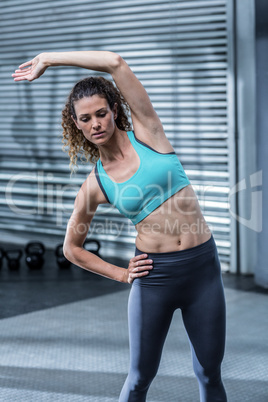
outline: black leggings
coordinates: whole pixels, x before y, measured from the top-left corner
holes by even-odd
[[[183,320],[191,346],[194,372],[199,382],[200,402],[227,402],[227,397],[221,379],[221,363],[224,355],[225,339],[225,303],[219,258],[213,234],[209,240],[197,246],[184,250],[160,253],[149,253],[147,258],[153,260],[153,268],[147,276],[135,279],[130,290],[128,309],[130,348],[130,370],[120,395],[119,402],[141,402],[146,401],[146,395],[150,385],[158,371],[162,350],[174,311],[179,308],[181,309]],[[146,253],[136,249],[135,255]]]

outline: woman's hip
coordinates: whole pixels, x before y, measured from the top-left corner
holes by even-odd
[[[212,234],[211,237],[205,242],[193,247],[187,249],[169,252],[155,253],[148,252],[148,259],[153,259],[153,269],[145,276],[134,280],[133,284],[144,286],[169,286],[174,287],[174,285],[178,286],[180,284],[189,286],[197,280],[211,279],[213,275],[220,275],[220,265],[216,243]],[[139,250],[136,246],[135,252],[135,256],[147,252]]]

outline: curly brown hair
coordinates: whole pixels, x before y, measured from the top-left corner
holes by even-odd
[[[62,117],[63,137],[62,142],[64,143],[62,150],[68,154],[70,158],[70,162],[69,166],[71,170],[71,174],[75,172],[75,168],[78,168],[77,161],[78,153],[81,154],[80,159],[83,164],[83,158],[84,156],[86,164],[88,162],[96,163],[99,158],[99,151],[97,146],[88,140],[76,126],[72,118],[77,119],[74,107],[74,102],[85,97],[89,97],[94,95],[98,95],[106,99],[111,110],[112,110],[116,102],[117,104],[117,111],[118,113],[115,122],[118,128],[125,131],[130,130],[131,126],[127,114],[130,110],[129,106],[116,86],[110,81],[102,77],[88,77],[79,81],[78,81],[72,89],[68,97],[64,108],[62,111]],[[68,151],[65,147],[69,147]]]

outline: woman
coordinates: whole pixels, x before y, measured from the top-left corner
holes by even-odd
[[[225,305],[219,258],[213,236],[202,214],[196,195],[181,165],[144,88],[123,59],[116,53],[105,51],[64,52],[42,53],[20,66],[13,76],[15,81],[32,81],[41,76],[49,66],[75,66],[111,74],[117,88],[103,78],[89,78],[79,81],[71,91],[63,113],[64,137],[70,148],[71,165],[75,165],[78,149],[82,150],[95,166],[81,187],[75,200],[74,209],[68,224],[64,244],[64,255],[73,263],[90,271],[121,282],[132,284],[129,297],[130,370],[119,398],[120,402],[132,401],[145,402],[148,389],[157,372],[164,342],[175,310],[180,308],[191,346],[194,371],[198,379],[201,402],[227,401],[221,378],[221,364],[224,352],[225,336]],[[127,269],[108,263],[83,248],[90,224],[98,205],[109,202],[132,221],[137,231],[135,255],[130,261]],[[130,130],[126,108],[129,104],[134,131]]]

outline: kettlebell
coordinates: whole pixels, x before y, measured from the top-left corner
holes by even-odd
[[[66,269],[70,267],[71,266],[71,262],[65,258],[64,254],[63,253],[63,244],[60,244],[56,246],[55,251],[56,258],[59,268]]]
[[[5,250],[4,249],[3,254],[6,258],[8,262],[8,268],[13,271],[19,270],[20,266],[20,259],[22,256],[22,250],[18,249],[15,249],[11,250]]]
[[[83,246],[86,250],[91,252],[98,256],[100,256],[99,252],[101,245],[99,241],[95,239],[86,239],[83,245]],[[88,248],[87,246],[95,243],[97,247],[96,249],[91,249],[91,247]]]
[[[29,242],[25,247],[26,258],[25,259],[27,266],[31,269],[41,269],[44,263],[44,259],[43,256],[45,252],[45,246],[40,242]]]

